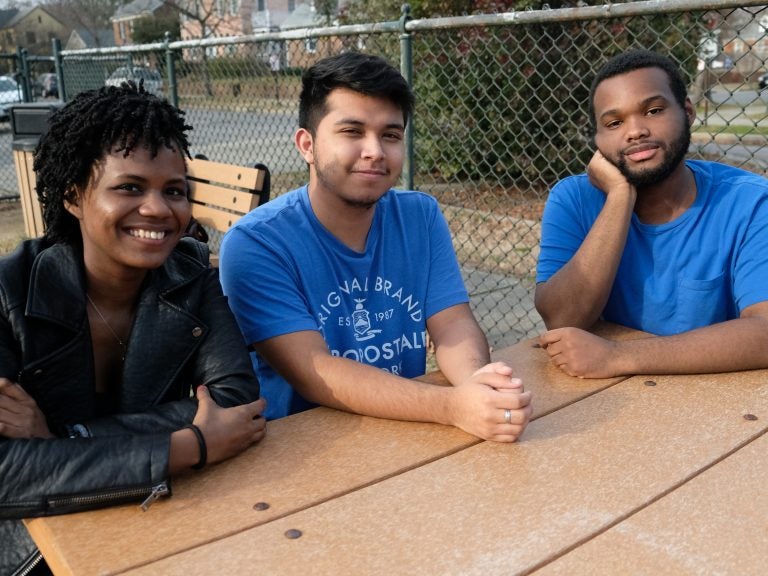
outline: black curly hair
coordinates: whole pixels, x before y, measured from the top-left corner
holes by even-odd
[[[189,144],[186,132],[193,128],[185,123],[183,112],[165,100],[147,92],[142,85],[129,81],[118,87],[106,87],[82,92],[50,117],[47,133],[42,136],[35,150],[33,167],[36,174],[36,188],[38,199],[43,208],[46,237],[52,242],[81,243],[79,221],[65,209],[64,200],[73,201],[78,190],[84,190],[90,178],[93,166],[111,152],[122,152],[127,157],[137,146],[144,146],[155,158],[161,146],[178,149],[185,157],[189,157]]]

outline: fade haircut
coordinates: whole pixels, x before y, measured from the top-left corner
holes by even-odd
[[[331,91],[338,88],[345,88],[364,95],[388,100],[397,106],[402,112],[405,126],[411,116],[414,105],[414,95],[401,73],[384,59],[378,56],[352,52],[348,52],[320,60],[305,72],[302,77],[302,87],[299,106],[299,126],[307,130],[314,136],[318,125],[327,112],[327,98]]]
[[[33,167],[36,174],[37,197],[43,208],[46,236],[50,241],[77,244],[81,241],[79,222],[64,206],[65,201],[76,202],[76,195],[87,186],[94,165],[100,162],[111,152],[122,152],[125,158],[138,146],[145,147],[154,159],[161,147],[176,148],[184,157],[189,157],[187,131],[192,129],[184,122],[184,113],[167,101],[145,91],[143,85],[128,81],[117,87],[106,87],[82,92],[50,117],[47,133],[42,136],[35,150]]]
[[[596,120],[594,104],[594,98],[597,87],[605,80],[620,75],[640,69],[649,68],[658,68],[666,73],[670,88],[677,103],[684,108],[687,97],[687,87],[679,68],[670,58],[652,51],[641,49],[634,49],[613,57],[599,70],[592,83],[589,96],[589,118],[592,137],[596,130]]]

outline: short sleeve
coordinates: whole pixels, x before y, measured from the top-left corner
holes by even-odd
[[[583,186],[587,176],[568,177],[556,184],[550,192],[542,217],[540,251],[537,267],[536,283],[545,282],[569,261],[581,245],[597,215],[595,214],[585,214],[584,200],[595,196],[592,186]],[[595,200],[605,200],[600,198],[591,198]]]
[[[304,330],[319,330],[318,325],[300,288],[300,279],[294,264],[289,257],[278,252],[263,236],[246,227],[235,227],[228,232],[222,243],[220,255],[220,279],[247,345],[285,334]]]

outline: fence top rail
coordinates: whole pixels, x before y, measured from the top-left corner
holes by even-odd
[[[455,28],[471,26],[498,26],[514,24],[537,24],[582,20],[606,19],[624,17],[665,14],[694,11],[703,11],[742,8],[757,6],[763,8],[766,4],[765,0],[646,0],[637,2],[617,3],[607,2],[603,5],[553,9],[515,11],[496,14],[481,14],[466,16],[410,20],[405,26],[407,32],[425,30]]]
[[[561,22],[590,19],[604,19],[692,11],[705,11],[765,6],[765,0],[646,0],[637,2],[619,3],[606,2],[602,5],[571,8],[515,11],[495,14],[482,14],[465,16],[408,20],[404,26],[406,32],[457,28],[471,26],[495,26]],[[60,53],[65,57],[135,53],[163,50],[176,50],[212,46],[230,45],[281,40],[296,40],[332,36],[370,35],[403,32],[403,23],[399,21],[295,29],[276,32],[267,32],[248,35],[199,39],[126,46],[77,50],[65,50]]]

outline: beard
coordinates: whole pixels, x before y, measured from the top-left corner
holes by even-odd
[[[339,199],[348,207],[361,210],[369,210],[375,206],[383,194],[377,194],[367,197],[355,197],[351,195],[346,195],[338,189],[344,183],[340,181],[347,172],[346,168],[337,162],[324,163],[317,160],[314,167],[318,183],[327,190],[335,190]]]
[[[684,121],[682,130],[677,138],[669,143],[661,146],[664,153],[664,158],[661,164],[655,168],[634,170],[630,169],[623,154],[619,156],[616,166],[629,183],[637,188],[644,188],[660,183],[672,174],[677,167],[684,159],[690,146],[691,134],[690,127],[687,121]]]
[[[378,200],[355,200],[343,197],[342,200],[347,206],[352,208],[369,210],[375,206]]]

